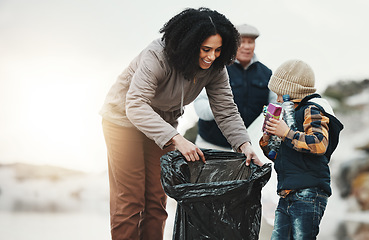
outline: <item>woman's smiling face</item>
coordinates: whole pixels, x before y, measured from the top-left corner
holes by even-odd
[[[199,65],[201,69],[206,69],[210,68],[215,59],[219,57],[221,53],[222,41],[222,37],[218,34],[209,37],[203,42],[200,48],[199,61]]]

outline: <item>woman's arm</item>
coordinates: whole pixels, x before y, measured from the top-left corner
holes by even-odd
[[[129,87],[126,98],[126,114],[130,121],[142,132],[149,138],[154,140],[157,145],[162,148],[176,135],[178,134],[177,130],[169,123],[164,120],[159,114],[155,112],[151,105],[151,103],[157,93],[156,91],[160,80],[166,78],[167,67],[160,52],[148,49],[142,56],[139,62],[139,65],[134,74]]]
[[[233,96],[229,82],[228,74],[226,70],[225,70],[220,73],[206,85],[206,89],[209,100],[210,105],[216,122],[219,128],[230,144],[236,152],[242,144],[246,142],[252,142],[249,136],[243,121],[238,110],[237,106],[234,101]]]
[[[217,122],[219,128],[227,139],[230,144],[235,151],[244,153],[246,156],[246,165],[249,165],[251,161],[258,165],[264,165],[259,159],[252,148],[250,135],[249,136],[246,128],[238,110],[237,106],[234,101],[233,96],[229,82],[228,73],[224,68],[224,71],[218,74],[218,78],[213,80],[210,84],[206,86],[207,93],[212,111],[214,114],[215,121]]]

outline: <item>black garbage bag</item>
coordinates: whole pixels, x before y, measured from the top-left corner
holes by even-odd
[[[247,167],[245,163],[246,157],[241,153],[229,152],[207,149],[202,149],[206,159],[205,165],[202,161],[191,162],[187,162],[183,156],[179,151],[173,151],[166,154],[161,157],[161,179],[162,185],[166,194],[177,201],[177,206],[173,234],[173,240],[196,240],[207,239],[216,240],[220,239],[235,240],[243,239],[246,240],[257,240],[259,237],[261,218],[261,191],[270,178],[271,174],[271,163],[265,164],[261,167],[253,164]]]

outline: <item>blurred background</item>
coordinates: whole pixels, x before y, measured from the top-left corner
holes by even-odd
[[[317,91],[328,98],[345,127],[337,150],[332,157],[331,164],[333,194],[329,201],[321,227],[320,239],[369,239],[369,88],[368,49],[369,34],[367,29],[369,2],[362,0],[343,1],[325,0],[268,0],[250,1],[246,0],[212,1],[191,0],[177,1],[74,0],[0,0],[0,7],[0,227],[0,238],[9,240],[42,239],[110,239],[106,150],[101,128],[101,118],[98,114],[108,90],[120,73],[139,52],[154,39],[160,37],[159,30],[170,18],[187,7],[208,7],[224,14],[235,24],[248,23],[258,28],[261,34],[256,41],[256,56],[273,71],[286,59],[299,58],[310,64],[315,71]],[[274,210],[277,199],[275,192],[275,175],[263,189],[263,233],[267,236],[273,221]],[[179,130],[182,134],[198,120],[190,104],[180,120]],[[170,199],[168,207],[169,215],[166,231],[166,239],[171,239],[175,202]],[[255,140],[260,136],[258,123],[254,123],[254,129],[249,130]]]

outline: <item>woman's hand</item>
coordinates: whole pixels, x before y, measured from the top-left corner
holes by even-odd
[[[252,160],[256,165],[260,166],[263,166],[263,164],[257,156],[252,147],[251,143],[249,142],[244,142],[239,148],[241,152],[245,154],[246,158],[246,166],[249,166]]]
[[[279,119],[279,120],[271,118],[267,121],[267,124],[266,129],[269,134],[275,135],[282,138],[286,132],[288,132],[290,129],[285,122],[285,121]]]
[[[189,141],[179,134],[178,134],[171,139],[173,140],[171,140],[174,145],[182,154],[186,159],[188,161],[197,161],[201,159],[205,164],[205,157],[203,153],[196,145]]]

